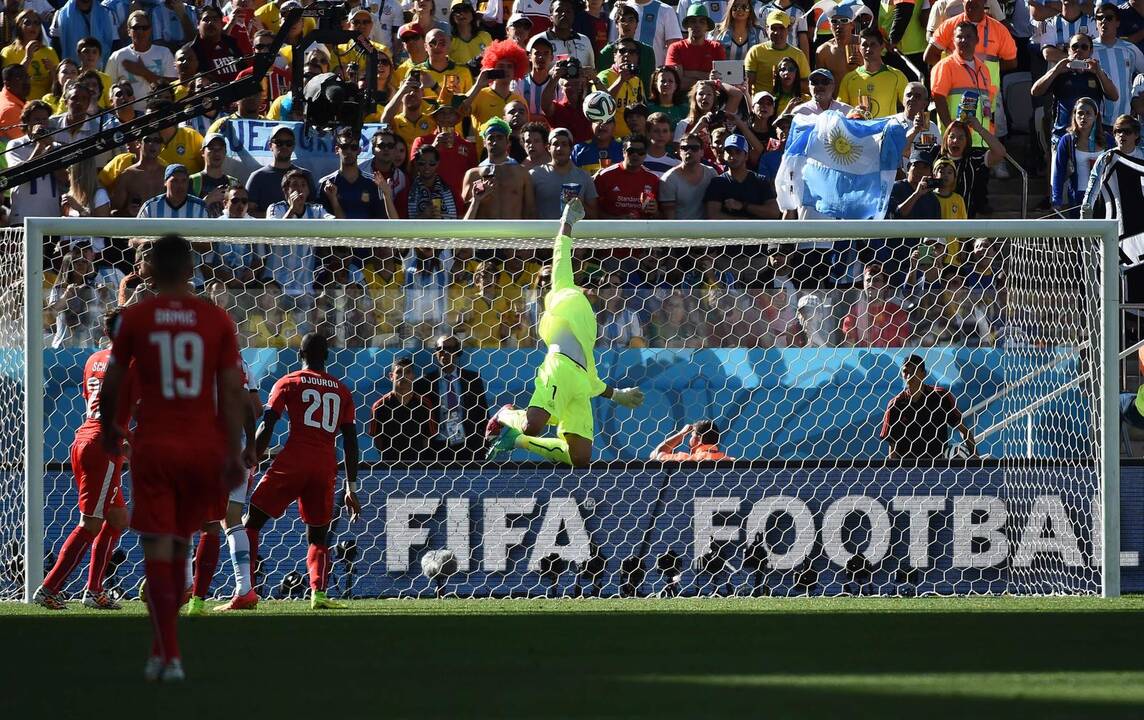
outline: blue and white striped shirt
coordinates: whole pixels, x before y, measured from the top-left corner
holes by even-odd
[[[148,199],[142,206],[137,217],[144,218],[177,219],[181,218],[206,219],[210,217],[207,207],[203,200],[193,195],[187,195],[183,204],[177,208],[170,205],[165,194]]]
[[[1119,90],[1119,99],[1115,101],[1106,98],[1102,104],[1102,123],[1111,126],[1117,117],[1122,114],[1131,114],[1131,106],[1132,94],[1129,90],[1136,75],[1144,72],[1144,53],[1135,44],[1118,38],[1113,44],[1105,44],[1098,41],[1094,43],[1094,56],[1098,61],[1102,70],[1112,79],[1113,83]]]
[[[1070,21],[1059,14],[1047,20],[1041,21],[1036,24],[1036,33],[1033,38],[1042,48],[1051,45],[1066,51],[1070,38],[1074,35],[1082,33],[1094,39],[1099,37],[1094,16],[1082,14],[1074,20]]]

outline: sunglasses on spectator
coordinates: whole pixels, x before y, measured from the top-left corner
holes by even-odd
[[[1077,43],[1071,45],[1070,48],[1074,50],[1091,50],[1093,45],[1086,43]]]
[[[679,149],[682,151],[697,152],[701,150],[701,146],[699,145],[684,144],[679,146]]]
[[[359,143],[343,143],[338,146],[345,150],[356,151],[360,151],[361,147]]]
[[[629,146],[624,149],[626,153],[634,155],[646,155],[647,151],[645,147]]]
[[[250,201],[248,197],[232,197],[230,202],[235,203],[248,204]]]
[[[746,12],[749,10],[749,6],[743,5],[736,5],[732,7],[732,12]]]
[[[1100,14],[1096,15],[1097,22],[1104,21],[1108,21],[1119,20],[1118,16],[1109,14]]]
[[[129,30],[138,30],[142,31],[151,29],[151,25],[135,25],[133,26],[129,26]]]
[[[281,147],[291,147],[295,146],[296,142],[294,139],[273,139],[272,143]]]

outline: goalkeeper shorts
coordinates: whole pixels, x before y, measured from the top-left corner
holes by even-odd
[[[594,436],[594,424],[591,404],[590,383],[587,372],[573,360],[559,353],[549,352],[536,374],[534,391],[528,406],[541,408],[550,414],[549,424],[556,424],[558,435],[572,434],[591,440]]]

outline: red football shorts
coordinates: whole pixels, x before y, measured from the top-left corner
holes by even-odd
[[[110,508],[122,508],[126,506],[121,490],[121,473],[123,462],[122,456],[109,456],[103,449],[98,437],[91,438],[77,438],[70,448],[71,463],[79,493],[78,507],[81,515],[100,518],[104,518],[106,510]]]
[[[225,455],[221,446],[196,442],[192,437],[185,442],[176,445],[143,441],[134,445],[132,457],[132,509],[131,527],[141,534],[170,535],[188,537],[200,529],[205,522],[219,519],[224,516],[228,492],[221,478]],[[215,516],[219,507],[223,507],[223,513]]]
[[[278,455],[255,489],[249,504],[273,518],[280,517],[291,503],[297,499],[300,517],[306,525],[320,526],[329,524],[333,520],[334,494],[336,466],[326,462],[320,464]]]

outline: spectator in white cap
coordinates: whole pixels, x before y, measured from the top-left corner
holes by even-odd
[[[752,96],[749,109],[750,115],[748,122],[748,126],[764,145],[769,145],[769,141],[775,137],[773,122],[777,114],[776,99],[773,93],[769,91],[759,91]]]
[[[778,219],[780,215],[774,188],[747,167],[749,148],[747,138],[738,134],[731,134],[723,141],[722,158],[727,171],[710,181],[704,197],[708,219]]]
[[[529,40],[532,36],[533,20],[523,14],[513,12],[506,23],[506,37],[521,47],[527,48]]]
[[[286,200],[281,182],[288,171],[297,170],[303,173],[310,182],[310,197],[316,196],[314,181],[311,172],[294,164],[292,158],[296,143],[295,132],[291,125],[280,124],[273,128],[270,135],[269,146],[272,157],[271,163],[252,172],[248,178],[246,184],[250,200],[249,213],[256,217],[264,216],[266,211],[272,204]]]
[[[790,110],[792,115],[817,115],[830,110],[834,110],[846,114],[852,110],[852,106],[834,99],[835,79],[831,71],[819,67],[810,74],[809,79],[811,90],[811,99],[802,103]]]
[[[829,24],[832,34],[831,38],[819,46],[815,54],[816,66],[830,70],[836,78],[843,78],[846,74],[859,66],[862,62],[858,47],[857,31],[855,27],[856,8],[852,2],[843,2],[834,7],[829,19]]]
[[[202,150],[204,162],[204,170],[190,176],[190,194],[204,199],[211,217],[218,217],[222,214],[226,188],[240,183],[236,178],[228,175],[223,171],[229,148],[229,144],[223,135],[218,133],[209,133],[204,139]]]

